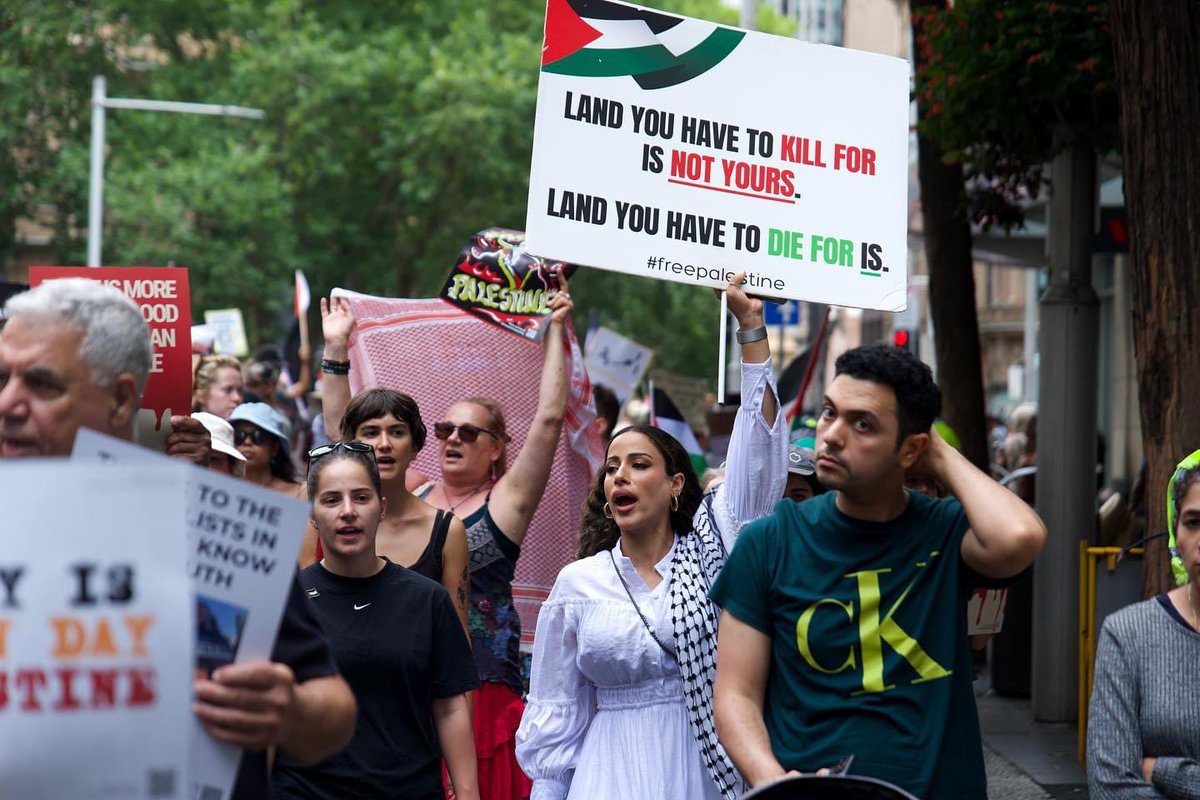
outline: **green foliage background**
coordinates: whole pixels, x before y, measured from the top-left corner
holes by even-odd
[[[1107,2],[1090,0],[960,0],[951,7],[914,10],[919,26],[914,40],[924,66],[916,76],[916,92],[922,108],[921,131],[938,142],[949,161],[963,163],[973,221],[1008,229],[1023,223],[1022,204],[1039,196],[1048,182],[1044,167],[1069,138],[1084,135],[1102,150],[1116,143],[1117,97]]]
[[[472,231],[493,225],[523,229],[544,8],[542,0],[339,2],[335,0],[107,0],[46,2],[10,0],[0,14],[0,265],[14,253],[17,216],[54,218],[59,264],[84,263],[91,75],[106,74],[109,95],[235,104],[266,109],[265,121],[123,111],[109,112],[107,129],[104,264],[188,266],[196,314],[205,308],[242,307],[253,339],[278,339],[289,311],[291,271],[303,268],[316,296],[338,286],[389,296],[430,296],[439,288],[456,254]],[[717,303],[707,290],[581,269],[572,285],[580,328],[591,318],[657,348],[656,366],[701,378],[715,375]],[[665,0],[647,5],[734,25],[738,14],[717,0]],[[759,29],[790,34],[789,24],[762,6]]]

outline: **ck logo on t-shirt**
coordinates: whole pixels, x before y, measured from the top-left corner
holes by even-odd
[[[822,673],[832,675],[848,670],[861,670],[861,690],[852,692],[852,696],[885,692],[896,688],[896,684],[885,684],[883,648],[885,643],[904,659],[918,675],[911,683],[916,684],[948,677],[952,673],[929,655],[917,640],[906,632],[893,618],[916,583],[916,578],[906,586],[881,618],[882,601],[879,576],[891,572],[891,568],[848,573],[844,578],[856,581],[858,603],[827,597],[809,605],[801,614],[796,624],[796,640],[800,655],[809,666]],[[852,645],[841,664],[834,666],[819,663],[810,646],[809,633],[814,616],[824,609],[824,613],[844,613],[850,625],[857,625],[859,652]]]

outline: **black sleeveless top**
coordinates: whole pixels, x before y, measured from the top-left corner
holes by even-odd
[[[431,579],[441,584],[443,573],[443,552],[451,521],[454,517],[451,513],[438,509],[429,543],[416,562],[407,569]]]

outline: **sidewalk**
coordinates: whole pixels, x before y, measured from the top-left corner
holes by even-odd
[[[985,674],[976,683],[976,698],[984,744],[984,753],[989,782],[989,797],[995,800],[1088,800],[1086,774],[1076,759],[1076,726],[1072,723],[1039,723],[1034,721],[1030,701],[1026,699],[1004,698],[991,692],[990,683]]]

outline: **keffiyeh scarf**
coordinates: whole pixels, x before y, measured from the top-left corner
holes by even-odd
[[[712,524],[713,498],[709,494],[695,516],[693,530],[677,538],[670,594],[673,629],[689,720],[708,772],[725,798],[733,800],[741,793],[742,779],[716,735],[713,709],[713,694],[716,665],[716,646],[719,609],[708,598],[708,591],[725,562],[727,554],[720,537]]]

